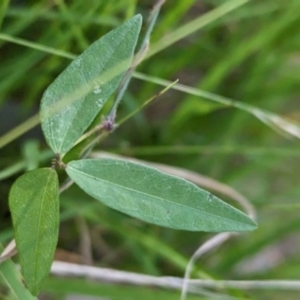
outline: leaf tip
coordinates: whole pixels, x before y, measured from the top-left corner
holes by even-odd
[[[253,219],[249,218],[247,224],[243,224],[245,225],[243,231],[252,231],[257,229],[258,227],[258,225]]]
[[[141,14],[136,14],[138,15],[135,15],[132,19],[138,23],[139,25],[140,26],[141,26],[143,18]]]
[[[140,21],[142,21],[142,15],[141,14],[137,14],[133,17],[139,20]]]

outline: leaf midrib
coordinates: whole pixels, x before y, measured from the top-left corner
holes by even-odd
[[[38,247],[38,242],[40,239],[40,230],[41,226],[40,225],[41,221],[41,217],[43,209],[43,204],[45,199],[45,195],[48,185],[49,179],[50,179],[52,174],[51,173],[51,169],[50,172],[48,175],[48,176],[45,187],[44,188],[43,195],[40,207],[39,220],[37,225],[38,227],[38,232],[36,241],[35,254],[35,258],[37,257]],[[37,278],[37,260],[35,260],[34,277],[36,282],[38,281]]]

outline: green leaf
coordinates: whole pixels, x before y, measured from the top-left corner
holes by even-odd
[[[59,213],[58,184],[58,178],[55,170],[47,168],[33,170],[27,173],[18,178],[11,188],[9,196],[9,202],[14,228],[16,244],[19,255],[21,270],[28,288],[33,295],[37,295],[41,289],[43,284],[49,273],[53,259],[58,237]]]
[[[37,298],[32,296],[26,288],[22,282],[22,277],[17,267],[12,261],[13,260],[8,259],[0,264],[0,277],[2,277],[6,284],[9,288],[11,292],[11,296],[13,296],[9,299],[26,300],[37,300]],[[1,243],[0,244],[0,254],[4,249]]]
[[[87,160],[73,161],[67,164],[66,170],[68,174],[85,192],[112,208],[148,222],[167,227],[193,231],[209,231],[213,232],[232,231],[246,231],[256,229],[256,224],[248,216],[219,199],[208,192],[185,180],[161,172],[153,168],[139,164],[117,159],[91,159]]]
[[[55,153],[64,153],[71,149],[75,143],[88,127],[108,99],[118,86],[125,72],[130,66],[140,29],[142,20],[141,15],[136,15],[121,26],[107,34],[95,42],[84,52],[73,61],[56,79],[48,88],[45,92],[42,99],[40,112],[42,127],[48,144]]]

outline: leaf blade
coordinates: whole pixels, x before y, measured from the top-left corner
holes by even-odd
[[[22,273],[29,290],[33,295],[37,295],[41,289],[49,273],[53,259],[58,237],[59,213],[58,188],[58,181],[57,174],[53,169],[47,168],[33,170],[24,174],[16,180],[11,189],[9,196],[9,203],[14,227],[16,244],[19,255]]]
[[[111,95],[116,89],[126,71],[130,66],[141,25],[142,19],[140,15],[136,15],[121,26],[113,30],[95,42],[73,61],[54,81],[45,92],[42,99],[40,109],[42,128],[48,144],[55,153],[64,153],[71,149],[74,144],[87,128]]]
[[[16,265],[10,260],[12,259],[8,259],[0,264],[0,278],[2,275],[2,277],[6,284],[9,288],[13,296],[12,298],[14,299],[21,300],[37,300],[37,298],[31,295],[22,282],[22,277]],[[0,254],[4,249],[1,243],[0,244]]]
[[[87,193],[111,208],[118,210],[129,215],[160,226],[193,231],[246,231],[256,229],[256,224],[248,216],[227,204],[216,197],[185,180],[161,172],[153,168],[144,166],[140,164],[117,159],[89,159],[87,160],[73,161],[68,164],[66,170],[69,176]]]

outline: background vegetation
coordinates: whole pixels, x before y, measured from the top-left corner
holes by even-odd
[[[294,280],[299,278],[300,252],[299,183],[299,140],[290,136],[280,122],[267,122],[269,126],[245,110],[211,101],[208,97],[199,97],[172,89],[133,117],[96,148],[102,150],[191,170],[227,184],[243,194],[256,208],[259,227],[256,231],[233,238],[198,261],[195,277],[223,279],[279,279]],[[294,124],[300,121],[299,88],[300,2],[296,0],[234,1],[210,0],[165,1],[152,35],[149,54],[136,71],[172,81],[178,78],[180,83],[242,102],[241,106],[247,104],[270,111]],[[6,244],[12,237],[11,220],[7,205],[8,192],[15,179],[26,170],[41,166],[49,166],[52,155],[47,148],[39,126],[29,130],[37,119],[27,119],[38,112],[42,92],[70,62],[65,53],[79,54],[91,43],[135,14],[140,12],[146,18],[152,7],[154,1],[108,1],[79,0],[75,1],[4,1],[0,3],[0,20],[2,24],[0,36],[0,147],[0,244]],[[182,276],[189,258],[198,247],[212,235],[207,233],[191,233],[162,228],[144,223],[111,210],[72,186],[61,197],[61,227],[56,259],[154,275]],[[105,296],[110,299],[179,299],[179,293],[139,287],[103,285],[82,279],[58,279],[52,276],[44,289],[48,299],[65,299],[65,295],[76,294]],[[147,80],[133,79],[119,110],[118,117],[123,117],[163,88]],[[202,299],[217,299],[226,295],[240,299],[298,299],[299,291],[257,289],[246,291],[235,288],[215,291],[215,295],[205,295]],[[165,44],[169,36],[181,38],[175,43]],[[294,127],[293,135],[299,137],[300,128]],[[183,26],[194,19],[191,28]],[[5,296],[6,290],[3,286],[0,298]]]

